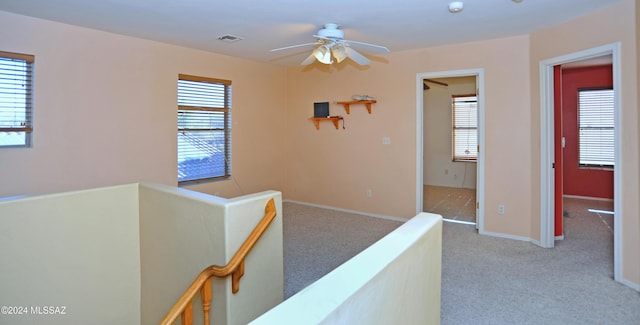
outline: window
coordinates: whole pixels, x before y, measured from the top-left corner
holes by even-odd
[[[614,162],[614,94],[612,89],[578,89],[578,99],[579,165],[583,167],[598,167],[613,168]]]
[[[180,74],[178,82],[178,132],[177,136],[178,150],[178,182],[183,183],[228,178],[231,173],[231,81]]]
[[[478,140],[477,103],[477,96],[474,94],[470,95],[452,95],[452,143],[453,161],[477,161]]]
[[[33,72],[34,56],[30,55],[12,53],[0,51],[0,147],[31,147],[31,136],[33,131],[32,120],[32,78]]]

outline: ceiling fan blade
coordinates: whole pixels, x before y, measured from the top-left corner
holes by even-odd
[[[381,53],[390,53],[390,50],[386,47],[374,44],[349,40],[343,40],[343,42],[345,42],[349,45],[353,45],[364,50]]]
[[[354,61],[360,65],[366,65],[370,63],[370,60],[355,50],[347,46],[345,46],[345,50],[348,58],[352,59]]]
[[[270,50],[270,52],[281,51],[279,50],[284,50],[301,47],[315,45],[321,44],[317,42],[313,42],[315,43],[307,43],[295,45],[289,46],[273,49]]]
[[[436,84],[447,87],[450,86],[446,83],[442,82],[431,79],[424,79],[425,85],[427,81],[428,82]]]
[[[337,39],[334,39],[327,37],[319,35],[313,35],[313,37],[314,37],[321,40],[331,41],[335,41]]]
[[[308,65],[312,63],[316,60],[316,58],[313,52],[312,52],[308,57],[299,64],[303,65]]]

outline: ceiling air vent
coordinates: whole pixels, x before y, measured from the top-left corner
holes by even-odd
[[[227,34],[226,35],[220,36],[219,35],[218,40],[224,41],[230,43],[236,42],[242,40],[243,38],[233,35]]]

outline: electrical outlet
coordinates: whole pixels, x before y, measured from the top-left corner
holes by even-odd
[[[385,145],[389,145],[391,142],[390,137],[386,136],[385,135],[382,139],[382,143]]]
[[[503,215],[505,214],[505,206],[503,204],[499,204],[501,205],[498,205],[498,214]]]
[[[371,189],[367,189],[366,194],[367,197],[372,197],[372,191]]]

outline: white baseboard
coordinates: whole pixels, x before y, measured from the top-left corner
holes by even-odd
[[[283,199],[283,202],[286,202],[298,204],[315,207],[333,210],[343,212],[357,214],[365,216],[372,217],[389,220],[393,221],[406,222],[408,219],[376,214],[368,213],[360,211],[340,208],[335,207],[331,206],[311,203],[306,202],[287,199]],[[498,233],[488,232],[480,232],[481,235],[484,235],[501,238],[516,240],[520,241],[531,242],[539,246],[540,244],[529,238]]]
[[[331,206],[317,204],[286,199],[282,202],[288,202],[298,204],[315,207],[333,210],[342,212],[349,213],[357,214],[365,216],[372,217],[389,220],[394,221],[405,222],[409,219],[407,219],[396,217],[381,215],[368,213],[355,210],[344,209]]]
[[[502,238],[514,240],[529,242],[533,242],[535,245],[535,242],[530,238],[505,234],[491,232],[483,231],[478,233],[482,234],[480,235],[485,235],[500,238]]]
[[[640,292],[640,284],[630,281],[626,279],[622,279],[620,282],[620,283],[633,289],[639,292]]]
[[[571,198],[588,200],[597,201],[602,201],[613,202],[613,199],[604,198],[590,197],[586,196],[570,195],[563,195],[563,198]]]
[[[559,235],[561,236],[555,236],[555,240],[563,240],[565,239],[564,235]]]

